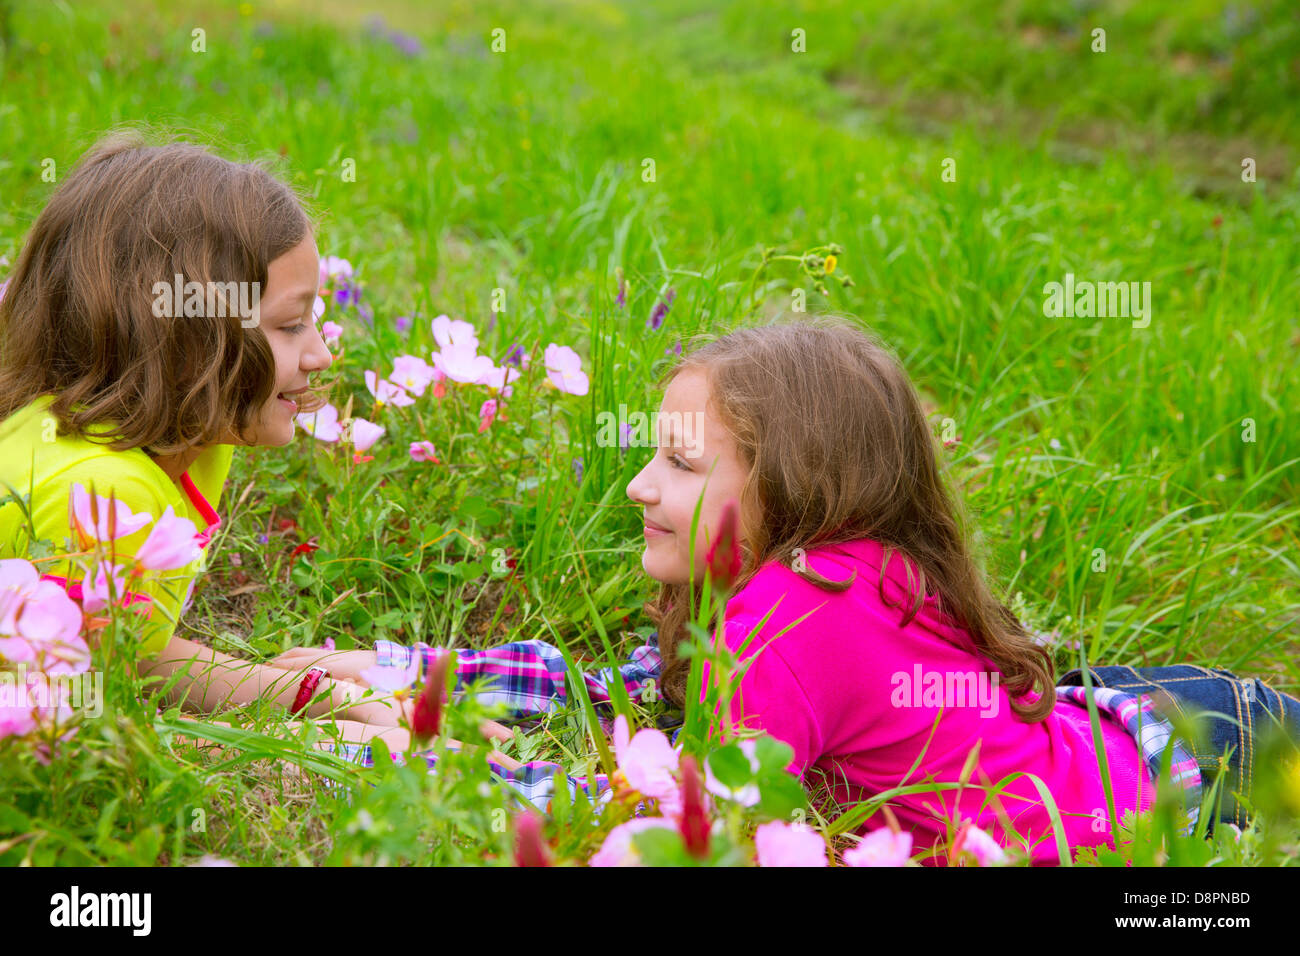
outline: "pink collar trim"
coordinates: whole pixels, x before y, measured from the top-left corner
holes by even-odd
[[[221,525],[221,517],[196,487],[188,472],[182,474],[180,482],[191,502],[207,523],[205,527],[197,533],[196,540],[202,548],[206,548],[212,536]]]

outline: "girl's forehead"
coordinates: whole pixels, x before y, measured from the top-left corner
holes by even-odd
[[[666,389],[657,422],[660,443],[670,447],[689,447],[713,450],[723,454],[730,444],[728,433],[711,409],[708,376],[703,370],[694,369],[683,372],[675,377]]]

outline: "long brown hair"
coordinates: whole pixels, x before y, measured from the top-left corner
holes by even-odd
[[[258,163],[234,163],[183,141],[149,145],[143,131],[130,128],[108,133],[83,156],[53,194],[32,227],[0,303],[0,421],[41,395],[54,395],[50,410],[61,435],[87,436],[87,425],[101,426],[94,439],[118,451],[141,447],[160,457],[218,442],[229,429],[243,440],[275,388],[275,363],[267,338],[259,327],[245,328],[233,307],[224,317],[172,318],[155,316],[155,283],[191,282],[257,282],[265,289],[270,263],[314,231],[302,197]],[[324,404],[320,395],[306,392],[299,411],[312,411]]]
[[[741,495],[744,564],[733,590],[739,592],[768,561],[777,561],[826,591],[843,591],[852,583],[831,581],[811,569],[791,568],[795,552],[870,537],[903,557],[910,581],[914,564],[920,577],[914,605],[903,614],[902,625],[916,617],[928,591],[937,597],[940,610],[969,634],[976,648],[999,668],[1014,711],[1028,722],[1042,720],[1054,707],[1053,661],[1047,650],[1034,642],[1009,608],[993,595],[967,544],[964,511],[940,470],[934,437],[910,379],[889,351],[872,335],[838,317],[822,316],[802,321],[739,329],[690,350],[666,371],[659,384],[664,388],[682,372],[699,369],[708,375],[710,402],[749,470]],[[663,692],[682,707],[690,663],[676,654],[690,606],[689,584],[665,585],[645,610],[659,628]],[[1032,689],[1041,696],[1034,702],[1017,700]],[[886,604],[883,572],[878,586]]]

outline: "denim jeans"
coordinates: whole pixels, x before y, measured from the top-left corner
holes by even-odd
[[[1158,711],[1177,725],[1180,717],[1191,719],[1203,711],[1200,738],[1186,741],[1202,772],[1203,795],[1207,794],[1221,771],[1226,774],[1220,786],[1219,820],[1245,826],[1248,814],[1236,797],[1251,798],[1256,770],[1256,748],[1261,735],[1272,729],[1284,730],[1291,740],[1300,743],[1300,699],[1277,691],[1255,678],[1240,678],[1228,670],[1183,664],[1164,667],[1099,666],[1090,669],[1093,684],[1130,693],[1152,695]],[[1063,685],[1083,685],[1081,670],[1074,668],[1057,681]],[[1208,827],[1212,832],[1214,819],[1211,814]]]

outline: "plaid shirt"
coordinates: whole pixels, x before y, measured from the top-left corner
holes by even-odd
[[[481,701],[506,704],[508,721],[549,714],[566,705],[565,662],[556,647],[539,640],[528,640],[485,650],[457,650],[456,691],[475,689]],[[1202,783],[1199,767],[1183,741],[1175,736],[1172,725],[1152,709],[1152,699],[1107,688],[1092,688],[1098,710],[1117,719],[1134,738],[1154,780],[1159,778],[1162,752],[1173,741],[1172,781],[1182,790],[1184,807],[1189,821],[1181,832],[1192,833],[1199,815]],[[488,761],[492,771],[529,804],[546,813],[559,780],[566,786],[572,800],[580,790],[602,807],[611,794],[607,774],[594,774],[591,778],[568,776],[558,764],[534,760],[513,771]],[[661,662],[656,635],[651,635],[647,643],[633,652],[629,661],[617,670],[632,700],[636,700],[659,679]],[[421,673],[426,673],[440,649],[421,643],[412,648],[380,639],[375,646],[380,666],[409,667],[415,655],[421,655]],[[614,679],[614,667],[582,674],[593,704],[610,703],[609,682]],[[369,768],[374,762],[369,745],[344,743],[341,754]],[[1057,686],[1058,699],[1086,708],[1086,688],[1079,686]],[[421,755],[431,767],[436,759],[426,752]],[[608,734],[607,720],[601,723]]]
[[[479,651],[458,649],[455,692],[473,690],[481,702],[489,704],[504,703],[507,709],[506,720],[520,720],[554,712],[567,704],[566,665],[558,648],[539,640],[528,640]],[[490,769],[526,802],[547,813],[558,782],[563,781],[572,801],[580,791],[601,807],[612,795],[607,775],[568,776],[560,765],[536,760],[512,771],[489,760]],[[655,634],[617,669],[630,698],[637,701],[658,679],[662,665]],[[381,639],[375,646],[379,666],[407,668],[419,654],[421,675],[427,674],[439,649],[419,642],[414,648]],[[609,704],[613,667],[582,675],[593,704]],[[338,745],[340,755],[365,767],[373,767],[373,755],[368,744],[345,743]],[[419,754],[431,768],[437,761],[431,752]],[[609,734],[609,722],[602,719],[602,729]],[[395,760],[402,761],[402,754],[393,754]]]

